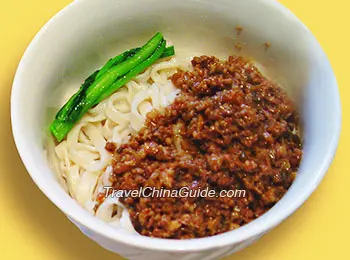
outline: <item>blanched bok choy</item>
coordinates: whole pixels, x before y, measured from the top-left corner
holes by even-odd
[[[62,141],[73,127],[82,117],[88,110],[112,94],[136,76],[153,64],[159,59],[171,56],[175,53],[174,46],[166,47],[166,41],[161,33],[156,33],[145,45],[140,48],[135,48],[127,51],[109,60],[101,69],[96,71],[86,79],[80,88],[67,102],[59,111],[50,126],[50,130],[58,142]]]

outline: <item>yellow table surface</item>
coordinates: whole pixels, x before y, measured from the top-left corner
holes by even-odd
[[[10,121],[10,90],[17,65],[26,47],[37,32],[53,15],[70,2],[69,0],[2,0],[0,4],[0,177],[0,259],[53,259],[86,259],[111,259],[116,260],[122,258],[105,250],[83,235],[37,188],[27,173],[17,153],[12,137]],[[281,2],[296,14],[310,29],[322,45],[330,60],[338,80],[342,102],[343,122],[340,143],[336,156],[324,180],[310,198],[296,213],[253,245],[227,259],[263,260],[280,259],[350,259],[349,235],[350,231],[350,169],[349,165],[350,131],[350,62],[349,58],[350,38],[350,17],[348,0],[282,0]]]

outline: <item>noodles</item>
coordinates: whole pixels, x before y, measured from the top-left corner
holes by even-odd
[[[102,191],[104,186],[110,185],[109,178],[112,172],[111,162],[112,156],[105,148],[106,142],[113,142],[119,145],[127,142],[131,134],[135,133],[143,127],[147,113],[153,109],[160,109],[170,104],[175,98],[178,92],[169,79],[178,69],[184,67],[179,65],[175,58],[168,60],[162,60],[150,67],[144,72],[128,83],[121,89],[89,111],[69,133],[66,139],[56,146],[48,144],[48,157],[60,181],[69,193],[75,200],[92,214],[116,227],[121,226],[127,230],[135,232],[130,221],[128,213],[120,202],[114,198],[106,198],[100,206],[96,208],[97,194]]]

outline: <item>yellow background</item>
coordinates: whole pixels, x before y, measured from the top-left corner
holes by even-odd
[[[116,260],[121,258],[101,248],[82,234],[38,189],[31,180],[19,158],[12,138],[10,122],[10,93],[12,82],[17,65],[26,47],[39,29],[57,12],[71,1],[68,0],[1,0],[0,7],[0,177],[0,259],[53,259],[83,259],[88,260],[93,259]],[[256,243],[244,250],[227,258],[232,260],[243,259],[248,260],[293,259],[350,259],[349,235],[350,231],[350,169],[349,165],[350,161],[349,151],[350,145],[350,58],[349,54],[350,42],[349,32],[350,21],[349,0],[282,0],[281,2],[295,13],[311,30],[322,45],[330,60],[338,79],[343,109],[343,122],[340,143],[335,159],[328,173],[320,186],[307,202],[291,217]]]

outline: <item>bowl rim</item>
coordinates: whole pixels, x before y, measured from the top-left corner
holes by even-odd
[[[67,208],[65,203],[66,199],[61,197],[54,193],[36,173],[37,169],[34,162],[28,154],[28,150],[24,136],[20,131],[18,126],[21,118],[17,104],[18,97],[21,90],[20,78],[27,62],[31,57],[33,48],[38,42],[43,34],[48,30],[62,17],[67,13],[75,8],[79,8],[79,5],[85,2],[82,0],[76,0],[67,5],[49,20],[39,31],[28,46],[18,66],[14,79],[11,94],[11,121],[14,140],[19,154],[30,176],[42,192],[81,229],[81,225],[87,228],[96,234],[116,242],[132,246],[139,248],[165,252],[178,251],[194,252],[227,246],[240,243],[254,237],[265,233],[282,222],[285,219],[295,212],[308,198],[320,183],[327,171],[335,155],[340,135],[341,127],[341,106],[337,82],[330,64],[320,45],[307,27],[289,10],[277,1],[271,0],[257,0],[282,13],[287,17],[291,19],[307,32],[316,45],[324,55],[324,61],[332,76],[334,96],[332,101],[334,105],[334,115],[338,115],[338,121],[329,146],[325,155],[325,159],[320,164],[314,174],[315,176],[308,188],[302,191],[292,204],[288,205],[274,215],[272,214],[274,207],[262,216],[255,220],[235,230],[214,236],[184,240],[180,240],[153,238],[142,236],[137,236],[120,232],[108,224],[91,215],[77,204],[74,209]]]

